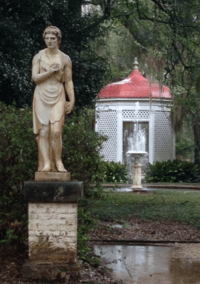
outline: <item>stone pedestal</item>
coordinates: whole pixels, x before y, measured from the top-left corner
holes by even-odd
[[[131,187],[133,191],[136,190],[142,190],[141,179],[141,173],[142,165],[140,161],[141,157],[147,154],[147,152],[143,151],[132,151],[132,150],[125,153],[127,154],[134,158],[133,167],[132,165],[133,171],[133,183],[132,187]]]
[[[70,181],[70,173],[68,172],[35,172],[35,181]]]
[[[77,203],[82,197],[82,182],[50,181],[29,181],[24,183],[24,198],[28,203],[28,234],[29,260],[23,267],[25,276],[34,279],[46,280],[49,281],[57,279],[66,279],[71,275],[78,274],[79,270],[77,262]]]
[[[131,190],[141,190],[143,188],[141,184],[141,172],[142,164],[140,162],[136,161],[135,162],[133,165],[133,184],[131,188],[133,189]]]

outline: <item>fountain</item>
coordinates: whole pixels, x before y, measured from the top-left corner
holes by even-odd
[[[138,114],[140,106],[139,107],[139,102],[135,102],[136,107],[136,111],[135,109],[137,121],[136,122],[133,127],[133,130],[129,137],[127,138],[128,142],[128,151],[126,152],[126,156],[131,157],[133,160],[132,169],[133,167],[133,181],[132,190],[140,190],[143,188],[141,184],[141,167],[142,169],[141,157],[142,157],[148,154],[145,150],[146,146],[146,135],[145,130],[141,128],[143,127],[138,123]]]

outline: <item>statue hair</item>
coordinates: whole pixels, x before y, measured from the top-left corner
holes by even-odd
[[[58,42],[60,46],[62,35],[62,34],[60,30],[60,29],[55,26],[49,26],[44,30],[43,35],[43,39],[45,39],[46,34],[51,33],[55,35],[58,39]]]

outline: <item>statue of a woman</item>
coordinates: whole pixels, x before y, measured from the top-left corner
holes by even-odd
[[[49,26],[44,30],[43,37],[47,48],[40,51],[33,57],[32,72],[32,79],[36,85],[33,101],[33,122],[34,132],[36,135],[36,139],[38,146],[38,171],[53,171],[66,172],[61,159],[62,145],[62,132],[64,124],[65,114],[69,114],[72,110],[75,101],[74,94],[74,89],[72,79],[72,64],[70,58],[65,54],[59,50],[61,39],[61,32],[57,27]],[[65,94],[67,94],[69,101],[66,101]]]

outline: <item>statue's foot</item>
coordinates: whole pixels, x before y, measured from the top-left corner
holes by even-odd
[[[51,167],[50,163],[49,163],[45,165],[41,171],[43,172],[47,172],[51,171]]]
[[[56,163],[56,167],[59,172],[67,172],[67,171],[64,167],[63,163],[61,161],[57,161]]]

